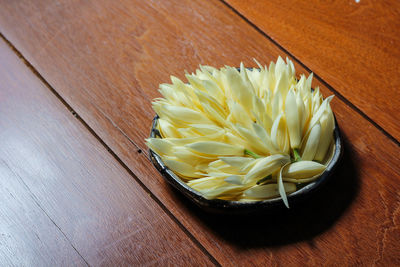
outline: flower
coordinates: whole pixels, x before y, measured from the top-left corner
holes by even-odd
[[[286,195],[296,191],[299,184],[308,183],[318,178],[323,172],[333,153],[333,132],[335,125],[334,117],[330,105],[333,96],[323,99],[318,87],[311,89],[313,74],[307,78],[303,74],[297,80],[293,63],[289,59],[283,60],[280,56],[276,63],[271,62],[269,67],[259,65],[259,69],[246,69],[242,63],[239,70],[229,66],[219,69],[208,66],[202,66],[193,74],[186,74],[188,84],[175,77],[171,77],[171,84],[160,84],[160,92],[164,97],[155,99],[152,104],[159,117],[157,126],[162,138],[152,138],[146,139],[147,146],[160,156],[166,165],[170,169],[191,187],[199,192],[207,199],[215,198],[239,201],[256,201],[281,196],[286,206],[289,207]]]

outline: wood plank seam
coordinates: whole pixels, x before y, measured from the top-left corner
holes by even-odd
[[[98,135],[82,118],[43,77],[11,42],[0,32],[0,38],[5,41],[10,48],[39,79],[68,110],[100,143],[116,160],[142,188],[179,227],[188,237],[211,261],[216,266],[222,266],[207,250],[173,214],[168,209],[161,201],[160,199],[156,197],[132,171],[115,153]],[[65,237],[73,248],[89,267],[88,263],[72,244],[65,234],[55,222],[49,216],[37,202],[34,195],[23,181],[21,180],[31,195],[35,202],[44,213]],[[112,124],[116,128],[138,149],[137,152],[142,154],[142,151],[116,124],[109,120]],[[108,120],[108,117],[102,112],[102,113]],[[145,155],[149,155],[146,151]]]
[[[68,242],[68,243],[79,256],[85,263],[88,267],[89,266],[88,262],[86,260],[76,248],[71,241],[58,225],[55,222],[48,214],[39,203],[36,197],[32,192],[28,186],[18,173],[14,172],[14,170],[3,160],[1,160],[6,167],[18,178],[24,187],[25,187],[31,198],[35,204],[51,222],[58,230],[64,237]]]
[[[365,113],[352,103],[339,92],[317,74],[313,72],[315,78],[319,81],[328,89],[334,93],[336,97],[337,97],[341,100],[348,106],[358,113],[365,119],[369,122],[381,132],[394,143],[398,146],[400,146],[400,140],[398,140],[392,135],[384,129],[378,123],[373,120]],[[310,72],[312,72],[312,70],[302,62],[293,54],[285,48],[274,39],[272,38],[265,32],[241,13],[224,0],[218,0],[220,1],[231,10],[252,27],[275,45],[281,50],[285,53],[289,55],[294,61],[300,65],[305,69]]]
[[[47,87],[63,104],[80,122],[84,124],[87,129],[93,134],[95,134],[96,137],[105,147],[106,145],[94,132],[88,125],[79,115],[58,93],[30,63],[14,45],[0,32],[0,38],[2,38],[14,52],[24,63]],[[136,147],[138,154],[143,152],[141,148],[110,118],[103,111],[99,109],[95,106],[98,111],[119,131],[120,131],[125,138],[134,146]],[[148,156],[147,152],[144,153]]]
[[[153,191],[182,223],[193,233],[196,238],[202,242],[208,250],[212,252],[219,262],[234,265],[235,262],[253,261],[269,260],[270,265],[278,265],[279,262],[296,262],[300,259],[308,260],[308,264],[313,265],[317,265],[318,260],[324,261],[331,258],[331,263],[341,261],[354,262],[360,263],[359,259],[363,259],[361,256],[365,255],[364,260],[369,260],[374,256],[375,248],[384,248],[377,251],[383,258],[387,258],[384,254],[385,251],[390,253],[389,244],[385,239],[385,235],[386,231],[376,231],[376,227],[382,228],[388,225],[382,223],[394,214],[391,203],[398,203],[390,193],[390,188],[396,188],[396,186],[391,187],[392,184],[386,178],[392,176],[396,177],[400,170],[390,167],[385,161],[385,155],[396,155],[390,153],[392,148],[398,148],[390,142],[375,128],[347,106],[343,106],[341,100],[334,104],[338,106],[337,114],[340,121],[345,122],[343,125],[346,140],[351,140],[346,153],[349,164],[344,166],[338,176],[349,178],[350,181],[357,181],[353,184],[341,183],[341,177],[333,184],[346,186],[342,187],[334,187],[339,189],[344,188],[358,188],[357,177],[365,178],[360,180],[362,183],[361,190],[352,190],[345,202],[333,202],[340,204],[341,210],[347,212],[339,217],[330,217],[328,225],[333,228],[323,229],[319,236],[312,235],[313,239],[308,242],[296,242],[294,245],[294,239],[287,235],[289,245],[283,247],[281,242],[278,249],[271,248],[259,249],[251,245],[255,242],[246,243],[237,241],[248,240],[245,238],[233,238],[231,233],[237,234],[233,231],[227,235],[223,235],[226,228],[234,230],[235,227],[231,227],[223,225],[220,229],[218,223],[215,230],[212,225],[209,225],[199,216],[194,212],[198,211],[185,206],[186,202],[179,199],[161,179],[162,179],[155,171],[147,160],[135,152],[135,148],[125,139],[117,129],[106,120],[102,116],[92,105],[96,105],[96,108],[101,109],[106,113],[112,109],[119,106],[114,103],[110,104],[109,101],[103,103],[99,101],[104,100],[104,95],[99,95],[97,99],[91,98],[90,94],[100,93],[109,90],[111,86],[105,85],[98,88],[102,81],[107,79],[116,82],[120,81],[120,75],[116,74],[115,78],[106,74],[115,75],[114,73],[108,73],[110,70],[107,65],[104,66],[105,73],[97,72],[97,68],[102,68],[103,61],[98,62],[99,65],[94,64],[85,68],[85,66],[78,68],[82,59],[80,55],[74,60],[69,60],[65,61],[68,57],[57,58],[62,61],[56,66],[62,69],[52,68],[57,62],[54,57],[59,53],[68,55],[68,51],[63,49],[71,49],[71,53],[74,54],[79,51],[79,42],[75,45],[64,47],[63,43],[61,49],[56,47],[47,54],[40,55],[46,59],[33,57],[36,50],[30,51],[24,48],[24,44],[17,38],[12,38],[14,33],[10,32],[10,39],[23,53],[64,98],[70,103],[99,135],[119,156],[145,184],[149,188]],[[220,60],[214,60],[221,63],[234,57],[233,65],[245,58],[247,53],[251,53],[265,55],[271,60],[282,52],[275,46],[271,42],[271,48],[267,39],[262,38],[256,31],[250,31],[249,38],[251,42],[246,42],[244,47],[237,46],[246,50],[241,54],[239,50],[234,50],[237,54],[227,54]],[[132,112],[126,113],[118,113],[108,112],[108,116],[114,120],[135,142],[141,146],[144,151],[146,150],[142,139],[135,138],[136,130],[131,128],[136,126],[135,122],[143,122],[139,129],[139,135],[144,138],[148,130],[145,122],[150,123],[150,117],[144,116],[139,120],[125,121],[126,117],[136,113]],[[139,83],[133,83],[129,90],[119,93],[115,95],[117,101],[125,96],[142,94],[146,88],[153,88],[150,95],[155,95],[155,89],[158,85],[157,81],[168,79],[166,78],[154,77],[151,86],[144,86]],[[239,26],[244,27],[244,31],[239,31],[239,34],[232,35],[232,39],[236,39],[241,36],[246,36],[245,32],[253,29],[231,12],[225,8],[222,13],[228,13],[231,17],[226,21],[216,21],[222,24],[231,24],[235,21],[238,21]],[[79,89],[84,89],[86,95],[74,95],[74,91],[69,89],[72,86],[68,83],[74,83],[74,79],[82,79],[82,85],[75,83],[73,86]],[[259,229],[254,229],[256,240],[261,240],[260,244],[264,245],[269,242],[267,235],[259,238],[260,234]],[[382,194],[379,199],[378,193],[372,194],[375,188],[369,186],[374,185],[374,177],[382,183],[379,186],[379,194]],[[344,251],[345,257],[338,259],[332,251]],[[85,74],[92,74],[90,78],[84,79],[78,75],[80,71],[86,71]],[[369,203],[368,200],[374,200],[374,204],[369,204],[377,209],[370,211],[366,208]],[[379,144],[375,145],[375,138],[387,149],[388,153],[379,148]],[[359,129],[367,129],[366,126],[374,132],[370,136],[366,130],[358,134]],[[134,101],[125,101],[127,110],[131,111],[130,103],[137,103]],[[374,218],[378,217],[379,224],[377,225],[366,218]],[[384,201],[388,201],[389,205],[384,205],[385,209],[381,209],[378,205]],[[148,102],[149,98],[142,97],[136,102]],[[276,226],[281,229],[278,224],[273,224],[272,233],[276,233]],[[64,69],[63,66],[67,62],[72,63],[70,68]],[[177,62],[175,72],[180,71],[180,67],[182,63]],[[355,122],[365,127],[358,127],[352,124],[353,119],[357,119]],[[383,164],[383,168],[373,164],[373,160]],[[189,65],[195,64],[199,59],[195,57]],[[334,247],[337,242],[344,244],[340,248]],[[126,82],[122,82],[117,88],[121,88],[126,86]],[[264,50],[256,47],[264,48],[264,43],[269,45],[265,46],[267,53],[261,52]],[[141,22],[133,20],[129,22],[134,25]],[[390,157],[389,162],[395,162],[396,157]],[[323,93],[330,93],[323,86],[322,87]],[[346,173],[355,174],[356,180],[350,175],[346,175]],[[223,7],[223,3],[215,2],[219,7]],[[213,5],[206,5],[205,12]],[[94,62],[88,62],[91,63],[97,63],[97,58],[95,54]],[[92,6],[90,6],[88,12],[93,13]],[[366,214],[373,215],[366,217],[358,217]],[[127,32],[122,32],[119,36],[125,36]],[[147,109],[147,115],[151,114],[151,109]],[[203,49],[203,48],[198,49],[195,47],[195,53]],[[43,68],[41,60],[47,63]],[[336,199],[335,195],[331,195],[332,201]],[[88,85],[93,89],[86,91],[88,86],[84,85]],[[31,45],[29,40],[28,43],[35,48],[35,42]],[[392,248],[398,247],[392,242]],[[297,252],[297,257],[293,256],[291,261],[289,256],[296,255]],[[128,60],[133,55],[128,53]],[[60,16],[62,22],[67,20]],[[317,206],[318,210],[325,205]],[[87,37],[86,33],[82,33],[83,37]],[[68,75],[72,68],[72,76]],[[359,227],[358,222],[361,222],[362,228]],[[371,151],[376,152],[370,157]],[[216,51],[218,57],[221,51]],[[335,207],[335,205],[328,205],[327,207]],[[252,41],[257,45],[251,46]],[[383,154],[382,161],[380,156],[381,152]],[[60,79],[53,79],[53,75],[58,78]],[[385,175],[384,171],[388,172],[389,175]],[[168,67],[164,70],[170,72]],[[122,62],[122,67],[127,62]],[[96,4],[94,8],[100,8]],[[41,27],[40,23],[35,27]],[[100,75],[104,75],[104,79],[101,78]],[[312,224],[318,228],[318,224]],[[234,245],[240,245],[239,249]],[[251,49],[246,48],[249,44]],[[102,123],[95,122],[97,120],[101,121]],[[257,35],[252,36],[253,33],[257,33]],[[304,228],[307,232],[308,226]],[[122,22],[119,19],[116,23]],[[271,232],[265,231],[268,235]],[[356,235],[361,232],[363,235]],[[224,15],[221,19],[226,19]],[[151,50],[146,50],[146,54]],[[65,69],[68,73],[63,73]],[[96,73],[91,73],[94,69]],[[125,75],[129,75],[129,70]],[[67,75],[64,80],[63,75]],[[250,63],[250,57],[247,57]],[[105,64],[108,58],[105,58]],[[80,97],[85,99],[76,99]],[[345,172],[346,168],[350,170]],[[368,228],[369,231],[363,230]],[[383,240],[382,243],[377,241]],[[301,66],[299,67],[305,72]],[[352,157],[352,149],[354,153]],[[355,164],[351,164],[353,160]],[[368,195],[372,195],[371,199]],[[375,212],[377,216],[373,216]],[[60,80],[63,83],[59,84]],[[352,166],[356,167],[353,170]],[[147,31],[151,34],[153,32]],[[103,32],[96,32],[101,34]],[[198,219],[201,220],[199,224]],[[332,249],[325,249],[330,247]],[[8,31],[6,36],[8,37]],[[72,95],[68,95],[72,92]]]

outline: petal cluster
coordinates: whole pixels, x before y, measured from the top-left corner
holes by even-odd
[[[191,187],[198,191],[207,199],[215,198],[238,201],[255,201],[281,196],[286,206],[289,206],[286,195],[296,191],[300,184],[310,182],[318,178],[323,172],[333,153],[333,132],[335,125],[334,117],[330,105],[333,96],[323,99],[318,87],[311,89],[312,74],[307,78],[303,74],[297,80],[293,63],[289,59],[284,60],[279,57],[276,63],[272,62],[267,66],[251,69],[246,69],[242,63],[239,69],[227,66],[219,69],[208,66],[200,66],[196,73],[186,74],[187,82],[171,76],[171,84],[160,84],[160,92],[163,97],[153,100],[153,108],[159,117],[157,126],[162,138],[150,138],[146,140],[147,145],[163,159],[164,163]]]

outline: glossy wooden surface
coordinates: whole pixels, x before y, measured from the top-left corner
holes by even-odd
[[[183,265],[197,264],[213,265],[204,254],[183,231],[156,203],[106,149],[40,81],[2,40],[0,46],[0,77],[1,83],[0,126],[0,153],[1,223],[1,244],[0,257],[1,265],[29,265],[33,266],[56,265],[118,265],[122,264]]]
[[[226,0],[227,3],[262,30],[267,35],[288,51],[369,117],[392,136],[400,142],[400,95],[398,91],[400,83],[400,1],[375,1],[371,0],[341,1],[300,1],[294,0],[288,1]]]
[[[363,109],[339,88],[333,87],[347,98],[335,97],[333,108],[345,139],[345,157],[333,181],[302,206],[250,218],[235,218],[210,215],[200,211],[167,185],[149,162],[143,139],[148,136],[153,112],[150,106],[151,99],[158,96],[158,84],[167,82],[170,73],[183,78],[184,68],[192,72],[200,63],[217,66],[238,65],[241,60],[251,66],[253,56],[262,62],[275,61],[278,55],[286,56],[285,52],[222,2],[206,1],[84,1],[60,2],[46,1],[30,2],[2,1],[0,12],[0,31],[55,91],[77,112],[80,117],[120,160],[120,164],[134,174],[139,180],[174,217],[176,222],[207,251],[202,258],[208,259],[207,253],[224,267],[251,264],[264,266],[275,265],[393,265],[400,264],[400,223],[399,219],[400,191],[399,145],[375,126],[380,121],[368,121],[353,105]],[[316,79],[315,85],[319,84],[325,96],[333,93],[323,80]],[[326,71],[321,67],[312,68],[302,61],[317,74]],[[301,65],[296,64],[297,72],[307,72]],[[124,194],[115,203],[122,201],[130,194]],[[351,97],[365,97],[356,91]],[[170,241],[166,238],[162,245],[169,246]],[[137,257],[145,259],[145,254]],[[175,229],[173,225],[165,228]],[[293,54],[297,59],[301,55]],[[182,252],[176,255],[187,255]]]

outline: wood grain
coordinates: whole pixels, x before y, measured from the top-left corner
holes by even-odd
[[[51,85],[78,113],[100,137],[218,261],[224,266],[257,265],[311,265],[400,264],[398,237],[399,230],[400,188],[399,148],[370,123],[339,99],[334,100],[333,107],[346,140],[346,156],[333,181],[301,207],[288,211],[262,215],[252,218],[227,218],[205,214],[192,205],[169,187],[151,165],[145,154],[138,151],[146,151],[143,139],[148,136],[153,112],[150,107],[151,99],[159,96],[156,90],[159,83],[167,82],[170,74],[182,77],[184,68],[192,72],[199,63],[217,66],[238,65],[241,60],[250,66],[254,56],[264,63],[276,59],[277,55],[287,55],[219,1],[155,1],[151,2],[133,1],[80,1],[58,4],[52,1],[41,1],[33,6],[28,2],[3,2],[0,18],[0,28],[3,33]],[[322,85],[324,95],[333,94]],[[295,66],[300,73],[306,71],[300,65]]]
[[[83,266],[87,265],[82,257],[75,250],[73,246],[69,241],[40,207],[22,180],[7,164],[3,159],[0,159],[0,216],[1,220],[0,227],[0,262],[2,266],[64,266],[68,265]]]
[[[0,213],[2,218],[0,224],[0,258],[2,266],[15,265],[47,266],[72,265],[106,265],[110,266],[125,265],[175,265],[186,266],[196,264],[212,266],[208,258],[109,153],[101,144],[35,76],[2,40],[0,46],[0,195],[1,202]]]
[[[400,84],[400,11],[400,1],[322,1],[318,0],[310,1],[289,1],[225,0],[229,4],[318,75],[350,101],[369,117],[400,142],[400,122],[397,115],[400,111],[400,99],[398,91]]]

